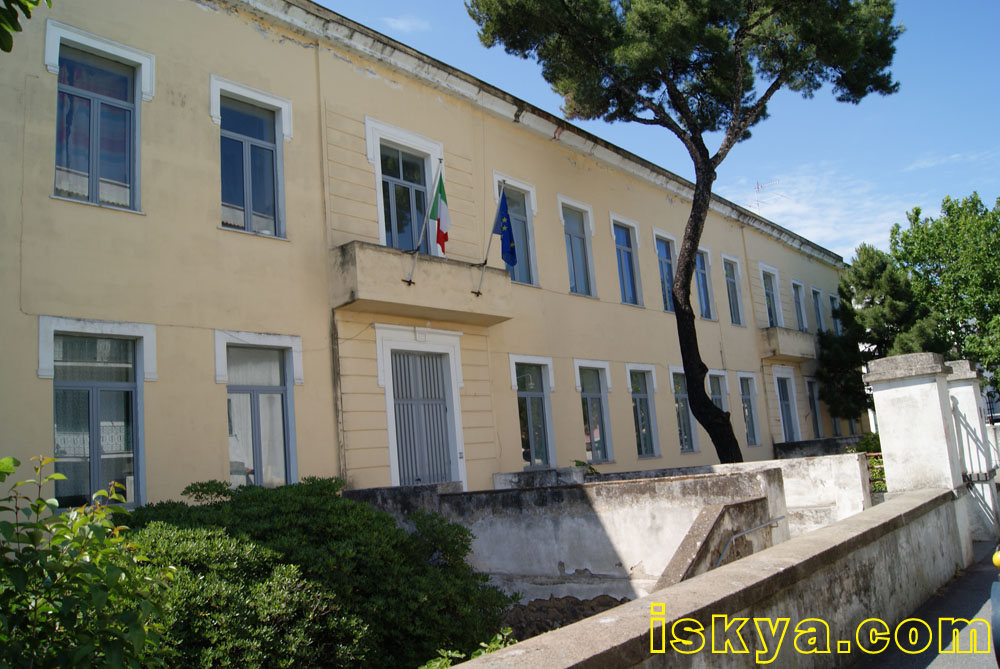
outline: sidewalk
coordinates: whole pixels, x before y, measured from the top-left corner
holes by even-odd
[[[1000,572],[993,565],[991,559],[995,544],[988,542],[977,542],[974,546],[975,561],[962,575],[921,606],[911,617],[926,621],[934,631],[934,637],[928,649],[921,654],[909,655],[901,651],[893,644],[885,652],[862,659],[853,665],[856,669],[909,669],[929,667],[935,669],[998,669],[992,650],[991,640],[984,638],[982,632],[977,637],[977,653],[938,653],[938,619],[943,618],[962,618],[970,620],[980,618],[991,624],[992,611],[990,601],[991,586]],[[960,648],[965,651],[971,650],[970,625],[960,630]],[[917,647],[925,644],[928,639],[924,636],[918,640]],[[955,647],[949,643],[945,650],[952,651]],[[996,635],[1000,630],[992,630]]]

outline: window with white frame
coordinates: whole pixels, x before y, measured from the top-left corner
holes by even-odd
[[[531,213],[529,205],[529,194],[525,192],[509,186],[505,186],[504,191],[507,201],[511,227],[518,257],[516,265],[506,265],[512,281],[527,284],[536,284],[533,270],[533,260],[534,256],[531,229]]]
[[[739,261],[734,258],[723,256],[723,263],[731,321],[733,325],[744,325],[742,311]]]
[[[608,363],[599,361],[574,360],[574,364],[578,389],[581,394],[584,440],[588,462],[595,463],[613,461],[613,454],[609,426],[609,419],[607,397],[610,388]]]
[[[695,430],[695,420],[690,408],[686,377],[683,372],[671,369],[675,400],[675,407],[677,416],[680,451],[684,453],[697,451],[697,438]]]
[[[767,318],[768,327],[782,327],[783,323],[780,300],[779,288],[779,275],[777,269],[763,264],[760,265],[761,279],[765,301],[765,307]]]
[[[728,393],[726,378],[726,374],[722,372],[709,371],[706,377],[708,388],[708,393],[713,404],[722,411],[728,411],[728,401],[727,397]]]
[[[285,237],[282,144],[291,140],[291,101],[212,74],[210,78],[210,110],[213,121],[220,125],[221,224],[223,228],[274,237]]]
[[[815,379],[806,379],[806,387],[812,422],[813,432],[816,439],[822,438],[822,419],[820,409],[820,405],[818,383]]]
[[[39,320],[38,346],[39,354],[38,377],[53,379],[53,410],[55,471],[66,478],[55,481],[55,496],[60,506],[78,506],[88,503],[95,492],[115,482],[129,505],[143,503],[145,495],[143,406],[144,382],[156,380],[156,339],[154,325],[96,321],[42,316]]]
[[[627,364],[626,369],[629,377],[636,442],[637,454],[639,458],[650,457],[655,457],[659,455],[658,433],[655,411],[654,393],[656,389],[655,368],[651,365]]]
[[[750,374],[738,374],[739,381],[741,401],[748,447],[760,445],[759,431],[757,417],[756,394],[756,380],[754,375]]]
[[[834,333],[839,336],[843,334],[843,330],[841,321],[837,314],[839,307],[839,298],[831,295],[829,298]]]
[[[592,233],[592,213],[586,205],[571,202],[560,196],[560,210],[563,224],[571,293],[594,296],[593,279],[593,269],[591,261],[590,240]]]
[[[811,290],[816,332],[825,331],[825,323],[822,304],[822,293],[819,289],[813,288]]]
[[[540,364],[522,363],[515,363],[518,409],[523,460],[526,468],[551,466],[548,438],[548,413],[546,409],[548,398],[546,389],[547,375],[544,367]]]
[[[808,328],[806,316],[805,304],[804,285],[801,283],[793,280],[791,284],[792,288],[793,300],[798,330],[802,332],[808,332]]]
[[[701,250],[696,253],[694,275],[699,303],[700,313],[701,317],[707,319],[714,319],[712,302],[710,272],[710,261],[708,251]]]
[[[663,307],[665,311],[674,311],[674,306],[672,289],[674,280],[673,264],[674,258],[673,250],[674,246],[674,242],[667,238],[660,236],[656,236],[655,239],[658,262],[661,290],[663,301]]]
[[[774,377],[776,397],[778,401],[779,415],[782,431],[783,441],[788,442],[799,441],[798,415],[793,372],[791,368],[776,365],[772,368]]]
[[[49,19],[46,24],[45,64],[49,72],[58,75],[57,94],[54,195],[95,204],[139,210],[139,114],[142,100],[152,100],[154,85],[154,55]]]
[[[636,256],[637,236],[634,228],[612,218],[612,228],[616,251],[620,291],[622,303],[636,305],[641,304],[637,261]]]

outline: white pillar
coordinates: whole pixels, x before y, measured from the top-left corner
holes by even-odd
[[[957,445],[963,460],[965,477],[968,482],[973,499],[970,508],[973,536],[975,540],[996,541],[998,537],[997,514],[997,499],[995,483],[995,461],[983,418],[984,413],[979,374],[968,360],[945,363],[951,370],[947,380]]]

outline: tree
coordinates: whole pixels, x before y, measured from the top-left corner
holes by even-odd
[[[569,118],[625,121],[666,128],[681,140],[693,161],[695,176],[691,208],[680,249],[673,288],[678,335],[692,412],[709,433],[721,462],[741,462],[742,456],[727,412],[715,407],[704,388],[707,368],[700,356],[690,295],[695,258],[709,208],[716,171],[735,144],[750,137],[750,128],[767,116],[767,102],[784,87],[808,97],[828,82],[839,101],[857,103],[870,93],[891,94],[899,88],[888,71],[901,28],[893,24],[894,0],[467,0],[467,10],[478,25],[480,41],[489,48],[501,43],[508,53],[539,61],[544,79],[564,98],[564,110]],[[722,133],[714,154],[705,140],[710,133]]]
[[[894,224],[890,236],[891,254],[911,277],[915,298],[938,316],[937,336],[947,342],[956,356],[976,361],[995,377],[1000,370],[1000,198],[990,210],[975,193],[959,201],[945,197],[939,218],[921,218],[921,210],[917,207],[907,214],[909,226],[906,230]]]
[[[13,45],[12,33],[21,32],[22,28],[19,21],[18,11],[23,14],[26,19],[30,19],[32,11],[38,7],[42,0],[3,0],[4,4],[0,11],[0,51],[11,52]],[[44,0],[47,6],[51,8],[51,0]]]

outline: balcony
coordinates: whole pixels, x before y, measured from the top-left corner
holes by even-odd
[[[419,255],[411,286],[404,282],[413,265],[413,256],[398,250],[367,242],[353,241],[330,250],[329,257],[331,265],[330,290],[332,308],[487,326],[509,320],[512,316],[510,279],[506,270],[486,268],[480,296],[473,294],[479,283],[481,267],[457,260]]]
[[[808,360],[814,360],[817,356],[816,348],[817,344],[815,336],[809,333],[797,330],[779,327],[768,327],[760,330],[760,336],[763,360],[799,363]]]

